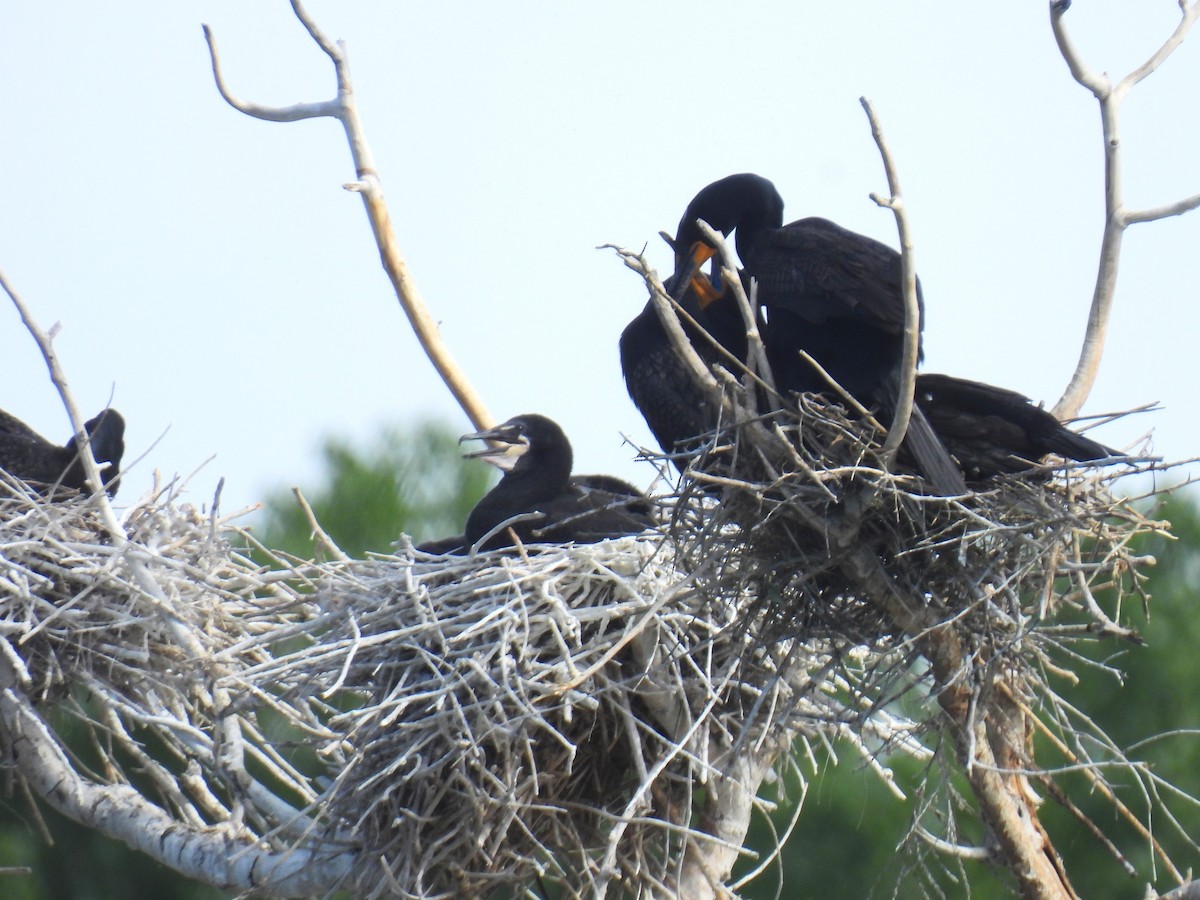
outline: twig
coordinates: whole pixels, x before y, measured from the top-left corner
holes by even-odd
[[[919,360],[921,317],[917,294],[913,240],[896,168],[872,104],[866,97],[860,97],[860,103],[866,112],[876,144],[882,158],[889,186],[890,197],[883,198],[873,192],[870,196],[875,203],[892,211],[896,221],[900,244],[903,294],[905,311],[903,356],[901,366],[901,379],[896,400],[896,406],[882,450],[882,456],[889,466],[905,436],[913,410],[916,370]]]
[[[0,285],[8,295],[16,307],[24,324],[37,343],[42,353],[52,380],[56,386],[75,430],[80,449],[79,453],[89,485],[103,521],[115,545],[121,547],[128,545],[128,538],[110,502],[97,466],[92,456],[84,422],[53,347],[52,336],[38,326],[27,307],[0,272]],[[201,652],[199,643],[173,609],[159,586],[136,555],[130,555],[130,564],[146,598],[169,625],[182,645],[189,646],[195,654]]]
[[[757,300],[747,296],[733,253],[721,232],[715,230],[706,222],[699,220],[697,224],[704,239],[716,248],[721,261],[721,276],[727,290],[731,291],[742,318],[747,341],[747,360],[740,365],[774,396],[778,395],[758,325]],[[751,293],[756,294],[757,286],[752,280]]]
[[[69,387],[53,346],[53,337],[38,326],[26,305],[0,270],[0,285],[15,306],[23,323],[37,344],[47,365],[50,376],[59,393],[69,417],[77,442],[79,458],[83,466],[88,489],[95,495],[106,525],[115,539],[124,540],[125,534],[107,497],[102,477],[90,450],[90,438],[84,426],[85,419],[81,414]]]
[[[316,542],[336,559],[343,562],[349,561],[350,557],[345,554],[331,537],[320,525],[311,507],[299,487],[293,487],[293,493],[310,526],[313,537]]]
[[[482,400],[452,356],[441,338],[437,323],[422,300],[401,251],[384,197],[382,183],[359,116],[344,42],[330,40],[309,16],[299,0],[290,0],[293,10],[308,32],[333,63],[337,84],[337,95],[331,100],[280,107],[271,107],[237,98],[227,89],[220,69],[215,40],[209,25],[203,26],[217,89],[230,106],[251,117],[274,122],[290,122],[322,117],[336,118],[343,125],[353,158],[357,180],[343,186],[361,195],[386,273],[425,353],[475,428],[479,430],[490,428],[494,423]]]

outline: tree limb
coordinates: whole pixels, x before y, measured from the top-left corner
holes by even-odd
[[[331,41],[308,14],[299,0],[290,0],[293,10],[308,32],[333,63],[337,82],[337,94],[333,99],[284,107],[271,107],[237,98],[225,86],[211,28],[203,25],[217,89],[229,105],[247,115],[267,121],[289,122],[312,118],[327,117],[338,119],[344,128],[356,170],[356,181],[343,185],[346,189],[360,194],[380,253],[382,264],[413,329],[427,356],[475,428],[483,431],[494,424],[493,418],[442,340],[436,320],[431,316],[417,289],[400,249],[385,200],[381,181],[358,114],[345,43]]]
[[[181,873],[225,889],[262,892],[264,883],[270,881],[267,896],[291,896],[327,893],[349,874],[354,855],[346,852],[318,853],[300,848],[280,853],[267,850],[257,841],[231,827],[187,827],[125,785],[99,785],[79,777],[28,698],[18,690],[8,660],[0,656],[0,721],[18,770],[38,794],[66,817],[121,841]]]
[[[1124,209],[1119,128],[1119,106],[1133,87],[1158,68],[1182,42],[1200,12],[1200,3],[1180,0],[1181,20],[1172,34],[1148,60],[1113,86],[1107,75],[1096,73],[1088,67],[1071,41],[1062,19],[1070,4],[1069,0],[1051,0],[1049,8],[1052,31],[1061,54],[1075,80],[1095,96],[1100,106],[1105,158],[1105,220],[1097,277],[1080,355],[1076,368],[1063,395],[1051,410],[1059,419],[1074,418],[1083,406],[1096,380],[1105,344],[1115,292],[1123,233],[1129,225],[1184,213],[1200,206],[1200,195],[1152,209],[1133,212]]]
[[[905,436],[913,409],[917,367],[919,360],[921,318],[917,295],[913,240],[896,168],[873,106],[867,97],[860,97],[860,103],[866,112],[874,139],[881,155],[889,187],[890,197],[885,199],[874,193],[870,195],[875,203],[892,211],[896,221],[901,248],[902,283],[905,311],[903,356],[901,366],[901,382],[899,386],[895,409],[882,450],[883,457],[890,464]]]

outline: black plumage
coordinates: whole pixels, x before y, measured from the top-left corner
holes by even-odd
[[[62,446],[52,444],[23,422],[7,413],[0,410],[0,468],[24,481],[46,486],[60,486],[77,489],[85,489],[85,476],[74,435]],[[92,456],[101,467],[100,472],[109,496],[115,495],[119,482],[120,463],[124,450],[124,419],[115,409],[107,409],[85,423]]]
[[[805,349],[845,390],[890,418],[899,384],[904,323],[900,256],[892,248],[823,219],[809,218],[783,226],[783,200],[769,180],[743,173],[707,185],[689,204],[676,233],[676,272],[670,282],[684,307],[732,354],[744,362],[747,347],[741,316],[732,297],[698,269],[716,250],[701,235],[697,219],[734,238],[748,287],[750,276],[758,282],[759,324],[776,381],[782,392],[829,392],[828,384],[796,351]],[[924,373],[917,375],[914,416],[901,449],[901,462],[922,473],[943,493],[961,492],[966,482],[1029,470],[1050,454],[1085,462],[1116,456],[1113,451],[1066,428],[1051,415],[1014,391],[950,376]],[[672,348],[650,304],[621,335],[621,357],[629,392],[665,451],[716,426],[716,410],[694,384]],[[692,342],[706,363],[718,358],[709,341],[692,334]],[[923,324],[924,307],[919,282],[916,294]]]
[[[643,416],[664,454],[679,454],[673,459],[682,472],[686,467],[686,452],[693,448],[696,438],[714,431],[719,425],[719,403],[698,384],[674,348],[652,301],[623,330],[619,344],[621,365],[630,397]],[[710,337],[706,337],[683,318],[683,328],[701,359],[708,365],[729,363],[712,340],[743,362],[747,352],[745,329],[735,303],[719,303],[704,307],[700,296],[685,277],[677,275],[663,285],[678,301],[682,310],[692,317]]]
[[[658,526],[652,502],[633,485],[610,475],[572,475],[573,457],[572,447],[559,425],[538,413],[514,417],[496,428],[462,436],[464,440],[485,440],[497,445],[467,455],[471,458],[480,458],[506,471],[500,482],[478,502],[468,517],[464,535],[423,543],[417,549],[432,553],[463,552],[487,537],[481,548],[487,550],[513,545],[513,532],[522,543],[589,543],[638,532]]]
[[[982,383],[940,374],[923,373],[917,376],[915,400],[946,448],[956,459],[969,481],[976,482],[998,475],[1023,472],[1035,466],[1051,454],[1078,461],[1096,461],[1118,456],[1116,452],[1065,427],[1051,414],[1017,392]]]
[[[757,281],[757,302],[763,314],[763,339],[777,387],[785,395],[792,392],[828,393],[831,389],[822,374],[800,355],[803,350],[863,406],[873,407],[887,425],[896,407],[902,375],[905,316],[900,254],[884,244],[820,218],[805,218],[783,226],[783,200],[769,180],[746,172],[724,178],[705,187],[689,204],[677,232],[677,257],[689,253],[692,266],[711,257],[716,250],[702,236],[696,223],[699,218],[727,236],[734,232],[744,278]],[[963,477],[918,409],[914,411],[905,436],[906,451],[939,493],[959,493],[966,489]],[[702,295],[712,283],[702,277],[693,280],[693,289]],[[918,282],[919,325],[923,327],[924,305]]]

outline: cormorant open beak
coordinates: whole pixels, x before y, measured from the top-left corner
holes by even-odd
[[[529,448],[529,440],[514,428],[502,426],[474,433],[466,434],[460,437],[459,443],[471,440],[484,440],[490,442],[490,446],[464,454],[465,459],[479,459],[497,467],[503,471],[509,471]]]
[[[716,286],[701,270],[702,266],[716,255],[716,249],[701,241],[696,241],[689,250],[683,265],[684,276],[683,280],[697,297],[701,310],[705,309],[713,302],[723,296],[724,290]]]

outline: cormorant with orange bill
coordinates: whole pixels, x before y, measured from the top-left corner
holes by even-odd
[[[759,324],[777,385],[782,392],[828,392],[826,380],[797,352],[803,349],[855,398],[872,402],[889,415],[901,374],[904,315],[899,254],[879,242],[815,217],[782,226],[783,201],[771,182],[751,173],[724,178],[704,188],[689,204],[676,234],[676,279],[687,277],[689,303],[702,310],[707,322],[726,322],[726,329],[711,329],[725,348],[744,361],[745,342],[734,298],[697,269],[716,252],[700,235],[698,218],[725,234],[733,233],[745,280],[758,280]],[[1116,452],[1063,426],[1057,419],[1016,392],[952,376],[920,373],[916,378],[914,414],[900,456],[928,478],[941,493],[961,493],[965,478],[973,482],[1030,469],[1050,454],[1085,462],[1115,457]],[[638,404],[654,431],[654,412]],[[924,302],[917,282],[917,299],[923,325]]]
[[[681,472],[687,468],[687,451],[694,450],[697,439],[714,431],[720,423],[719,404],[698,384],[673,346],[651,298],[640,314],[624,328],[619,344],[621,364],[628,392],[664,453],[670,455]],[[739,311],[733,302],[707,305],[689,282],[689,274],[682,269],[663,286],[677,301],[683,311],[709,334],[706,338],[683,316],[680,324],[705,365],[721,364],[733,368],[713,341],[738,360],[744,362],[747,352],[746,331]],[[704,296],[713,297],[710,289]]]
[[[676,254],[694,268],[717,252],[702,236],[696,221],[701,219],[726,236],[733,233],[745,278],[757,281],[757,302],[763,313],[763,338],[776,386],[785,396],[794,392],[831,393],[830,384],[800,351],[812,358],[831,378],[864,406],[873,407],[885,425],[890,424],[900,388],[904,347],[905,307],[899,254],[886,245],[821,218],[805,218],[783,226],[783,200],[771,182],[761,176],[745,173],[725,177],[703,188],[688,205],[677,231]],[[912,411],[903,449],[939,493],[954,494],[965,492],[964,478],[918,408]],[[699,295],[718,290],[706,276],[692,277],[692,287]],[[917,282],[918,328],[923,327],[925,305]],[[710,307],[716,298],[704,298]]]

